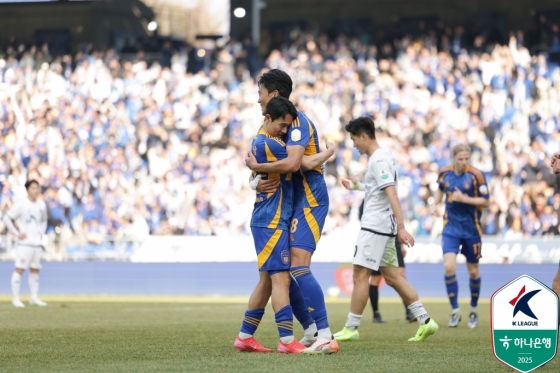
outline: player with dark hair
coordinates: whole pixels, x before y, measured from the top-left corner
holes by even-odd
[[[21,308],[26,307],[20,299],[20,293],[21,277],[25,270],[29,268],[30,306],[47,306],[47,304],[38,298],[39,284],[39,272],[41,267],[42,241],[47,228],[48,211],[45,202],[38,199],[41,192],[39,184],[36,180],[30,180],[25,183],[25,187],[27,191],[28,197],[15,203],[3,218],[4,223],[10,232],[19,239],[16,251],[15,270],[12,275],[11,282],[13,297],[12,304],[14,307]],[[17,226],[13,223],[16,222]]]
[[[295,292],[299,288],[304,297],[304,301],[315,323],[306,329],[301,343],[309,347],[303,352],[309,354],[330,354],[338,351],[338,343],[333,339],[328,320],[323,291],[310,269],[311,259],[320,238],[329,207],[329,201],[322,166],[334,153],[332,145],[327,142],[327,151],[320,152],[318,134],[315,126],[307,116],[298,111],[297,116],[288,131],[286,143],[287,157],[279,162],[271,163],[260,163],[250,152],[246,159],[246,164],[252,171],[260,173],[281,173],[293,172],[294,192],[294,208],[290,228],[290,243],[292,284]],[[274,97],[288,98],[292,90],[292,80],[288,74],[278,69],[273,69],[258,78],[259,94],[259,101],[264,113],[267,102]],[[264,191],[275,186],[261,181],[257,190]],[[296,318],[301,322],[302,315],[296,314]],[[295,297],[291,303],[298,301]]]
[[[461,320],[460,309],[458,303],[458,284],[456,274],[456,261],[460,251],[466,258],[470,281],[471,300],[468,327],[475,328],[478,324],[477,306],[481,285],[481,278],[479,270],[479,261],[481,257],[481,241],[482,231],[480,221],[482,209],[490,204],[488,187],[483,173],[477,169],[469,165],[471,150],[469,146],[464,144],[458,144],[453,149],[453,165],[442,168],[439,173],[438,181],[439,187],[435,195],[433,209],[442,201],[444,195],[446,196],[443,233],[442,238],[443,257],[445,272],[445,283],[452,310],[452,314],[448,325],[456,328]]]
[[[414,246],[414,238],[405,230],[397,189],[398,184],[396,162],[388,148],[381,148],[376,140],[374,122],[371,118],[361,117],[351,121],[346,125],[346,129],[360,154],[366,154],[369,158],[364,184],[348,177],[341,182],[346,189],[365,191],[364,211],[361,220],[361,227],[354,253],[353,266],[354,289],[352,293],[350,310],[344,329],[333,336],[340,341],[355,340],[359,339],[358,329],[368,298],[369,278],[372,270],[380,270],[388,285],[397,291],[420,324],[416,335],[408,340],[415,342],[423,341],[438,330],[438,325],[428,314],[412,285],[399,273],[395,239],[408,246]]]
[[[294,339],[293,328],[293,313],[289,297],[290,279],[290,255],[288,241],[290,219],[292,214],[293,188],[291,173],[278,174],[268,173],[259,173],[264,179],[280,179],[280,187],[273,193],[258,193],[250,225],[256,249],[260,279],[250,298],[240,332],[234,343],[234,348],[239,351],[260,352],[273,352],[256,341],[253,336],[263,316],[268,299],[272,294],[272,304],[280,338],[277,350],[282,353],[298,354],[306,348],[298,340]],[[289,100],[279,97],[269,101],[266,107],[265,123],[252,143],[251,152],[261,162],[277,162],[287,157],[285,143],[279,138],[284,136],[297,114],[295,107]]]

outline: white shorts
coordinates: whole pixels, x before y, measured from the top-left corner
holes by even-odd
[[[16,252],[15,267],[22,269],[40,269],[41,265],[42,247],[17,245]]]
[[[378,234],[362,229],[359,234],[358,237],[354,255],[353,264],[368,268],[374,270],[379,270],[379,267],[398,267],[398,260],[395,243],[395,237]]]

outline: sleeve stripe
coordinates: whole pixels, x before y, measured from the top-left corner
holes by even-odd
[[[474,175],[476,178],[479,184],[481,185],[485,183],[485,180],[483,175],[481,171],[475,168],[469,166],[468,170],[467,171]]]
[[[395,184],[395,182],[388,182],[390,183],[386,183],[380,186],[379,187],[380,190],[382,190],[390,186],[394,186]]]

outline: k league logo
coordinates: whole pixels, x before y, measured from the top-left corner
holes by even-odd
[[[506,284],[492,295],[491,302],[491,321],[493,352],[498,360],[512,368],[525,373],[533,371],[553,359],[556,355],[558,343],[558,297],[550,288],[539,281],[527,275],[523,275]]]
[[[530,307],[529,302],[534,296],[543,289],[539,289],[535,290],[525,293],[526,289],[526,286],[523,286],[516,297],[509,302],[514,307],[513,312],[513,319],[519,312],[537,321],[512,321],[512,326],[538,326],[538,318]]]

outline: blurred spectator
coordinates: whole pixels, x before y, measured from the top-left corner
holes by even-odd
[[[70,230],[95,245],[115,236],[141,240],[148,234],[247,235],[254,196],[247,183],[249,174],[242,159],[262,121],[254,78],[262,67],[285,69],[295,81],[291,100],[315,122],[321,138],[335,140],[339,151],[324,167],[331,203],[324,234],[336,236],[356,227],[361,197],[340,187],[337,179],[348,174],[361,176],[368,164],[354,149],[342,127],[350,118],[368,114],[376,120],[378,141],[392,150],[399,163],[399,195],[405,209],[406,224],[417,235],[438,235],[443,223],[427,213],[437,186],[438,169],[451,163],[450,148],[460,142],[469,143],[473,150],[471,163],[486,174],[493,202],[482,216],[484,234],[516,238],[533,235],[556,234],[560,204],[557,176],[550,174],[548,155],[559,151],[560,129],[560,70],[549,64],[545,55],[530,55],[522,32],[513,33],[507,42],[497,29],[488,38],[459,27],[445,31],[424,30],[413,38],[407,35],[394,39],[382,35],[378,38],[363,32],[358,36],[336,35],[333,39],[312,29],[293,29],[289,35],[264,33],[264,44],[257,50],[248,39],[230,40],[224,48],[175,51],[170,43],[164,43],[161,61],[148,65],[140,52],[134,61],[120,60],[115,51],[96,51],[87,44],[74,56],[51,57],[47,44],[0,55],[0,206],[4,211],[14,199],[21,198],[26,175],[36,174],[45,188],[53,228]],[[546,37],[552,49],[558,47],[558,25]],[[258,53],[266,53],[260,62]]]

